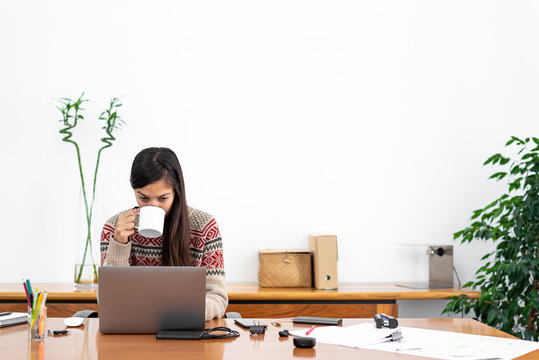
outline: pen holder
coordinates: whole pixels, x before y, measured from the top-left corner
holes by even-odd
[[[37,308],[35,312],[33,312],[31,307],[28,307],[28,339],[31,341],[40,341],[45,339],[46,333],[47,312],[47,308],[45,305],[40,312]]]

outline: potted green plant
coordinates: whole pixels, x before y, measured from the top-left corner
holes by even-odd
[[[100,161],[103,150],[112,146],[115,140],[114,133],[121,128],[124,122],[117,113],[117,109],[122,105],[118,97],[110,100],[108,108],[100,114],[98,120],[103,122],[102,128],[106,134],[100,141],[104,144],[98,149],[95,167],[93,174],[93,180],[90,198],[88,195],[85,182],[80,148],[77,142],[72,139],[73,131],[79,123],[79,121],[84,119],[82,105],[90,100],[84,98],[84,92],[77,100],[72,100],[68,98],[62,98],[58,100],[59,105],[57,107],[62,114],[61,122],[63,126],[59,132],[63,135],[62,141],[73,144],[76,151],[79,172],[81,183],[84,206],[86,235],[85,239],[76,239],[84,242],[77,247],[82,249],[77,256],[74,278],[75,287],[86,286],[94,286],[97,282],[97,265],[93,255],[92,233],[93,205],[94,207],[96,185]]]
[[[493,241],[496,245],[495,250],[484,255],[482,259],[485,263],[476,271],[476,279],[468,282],[463,286],[482,291],[478,299],[471,299],[466,296],[453,297],[442,313],[461,313],[466,314],[473,310],[477,319],[482,322],[506,332],[527,340],[539,340],[538,309],[539,311],[539,139],[532,137],[523,140],[513,136],[505,145],[516,149],[513,159],[498,153],[488,158],[483,165],[496,165],[502,167],[489,178],[507,181],[508,188],[506,193],[483,208],[473,212],[471,225],[454,234],[454,239],[466,243],[476,240]]]

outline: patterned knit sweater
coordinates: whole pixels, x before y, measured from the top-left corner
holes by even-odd
[[[209,214],[189,207],[189,214],[191,234],[189,251],[193,266],[204,266],[206,270],[206,304],[205,321],[224,315],[228,302],[225,279],[222,244],[220,233],[215,219]],[[118,218],[121,212],[108,220],[103,228],[100,245],[101,259],[101,265],[122,266],[162,266],[162,237],[154,238],[145,238],[136,231],[129,237],[130,241],[125,244],[119,243],[112,238],[114,234]]]

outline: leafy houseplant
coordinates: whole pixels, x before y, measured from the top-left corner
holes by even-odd
[[[85,216],[87,232],[80,261],[75,266],[75,285],[94,285],[97,281],[97,267],[93,255],[91,226],[93,213],[93,209],[99,164],[103,150],[112,146],[115,139],[113,133],[120,129],[124,122],[117,114],[117,109],[122,105],[118,98],[111,99],[108,108],[100,114],[98,120],[103,122],[102,128],[107,135],[99,140],[103,143],[98,150],[93,179],[91,198],[87,197],[81,154],[78,143],[71,138],[73,129],[78,125],[79,121],[84,119],[82,112],[83,111],[82,104],[90,100],[84,98],[84,92],[77,100],[72,100],[68,98],[62,98],[58,100],[59,106],[55,106],[62,114],[61,122],[64,127],[59,131],[63,136],[62,141],[73,144],[76,151],[85,210]]]
[[[482,260],[488,261],[476,271],[476,279],[463,286],[482,290],[478,299],[471,299],[466,296],[453,297],[442,313],[468,313],[473,309],[478,320],[499,329],[524,339],[539,340],[539,194],[539,139],[535,138],[520,139],[513,136],[505,145],[518,148],[514,160],[499,153],[492,156],[485,161],[484,165],[490,164],[500,166],[505,170],[494,173],[490,178],[498,180],[507,179],[508,192],[484,207],[473,212],[471,225],[454,234],[454,239],[465,243],[474,240],[491,240],[497,244],[495,250],[483,256]]]

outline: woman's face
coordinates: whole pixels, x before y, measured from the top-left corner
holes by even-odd
[[[173,204],[175,194],[174,189],[167,184],[164,180],[159,180],[146,186],[141,188],[138,188],[134,190],[137,202],[140,207],[147,206],[149,205],[159,207],[165,210],[167,216]]]

